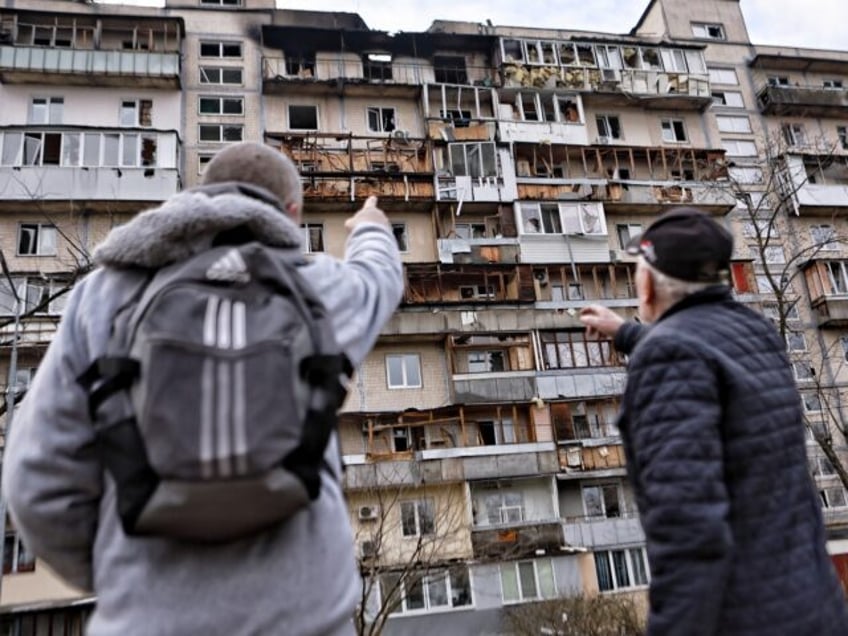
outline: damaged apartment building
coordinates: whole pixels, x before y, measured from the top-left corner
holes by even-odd
[[[649,0],[639,23],[627,34],[570,31],[565,12],[551,29],[436,20],[425,31],[391,34],[369,28],[357,14],[275,9],[273,0],[165,0],[164,9],[53,0],[8,0],[0,11],[0,204],[4,212],[0,244],[14,285],[0,281],[0,373],[6,404],[26,390],[62,313],[65,291],[90,264],[91,249],[116,225],[199,180],[208,161],[229,142],[260,141],[292,157],[301,172],[305,198],[304,251],[343,254],[345,219],[373,194],[388,215],[404,261],[404,300],[351,385],[339,422],[349,506],[363,578],[363,608],[369,620],[387,616],[385,633],[501,634],[505,612],[515,605],[559,596],[623,593],[644,597],[651,576],[615,421],[626,363],[610,342],[587,340],[575,314],[588,303],[602,303],[628,317],[635,315],[634,261],[622,248],[660,213],[679,204],[694,206],[725,224],[737,237],[731,278],[737,298],[776,320],[785,333],[808,419],[810,468],[820,492],[835,563],[848,569],[848,501],[834,461],[847,465],[842,409],[848,370],[848,52],[760,46],[750,43],[738,0]],[[79,634],[95,600],[65,585],[31,556],[7,519],[0,604],[1,634]],[[15,298],[23,315],[15,332]]]

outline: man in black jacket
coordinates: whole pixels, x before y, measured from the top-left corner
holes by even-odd
[[[848,608],[825,546],[825,532],[819,501],[809,472],[800,400],[781,337],[764,317],[733,300],[728,283],[732,245],[732,235],[710,218],[692,208],[678,208],[659,217],[627,250],[639,256],[636,279],[640,318],[651,328],[624,320],[605,307],[589,306],[580,313],[589,334],[614,337],[617,349],[629,355],[628,380],[619,420],[628,467],[646,537],[651,576],[648,636],[843,636],[848,635]]]

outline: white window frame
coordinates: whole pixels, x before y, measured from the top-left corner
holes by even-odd
[[[678,118],[664,118],[660,120],[661,130],[661,136],[664,143],[669,143],[680,144],[688,142],[688,134],[685,120]]]
[[[848,495],[842,485],[833,485],[819,488],[820,501],[823,509],[843,509],[848,507]]]
[[[197,113],[201,116],[218,116],[231,117],[244,116],[244,98],[241,96],[202,95],[199,95],[197,103]],[[239,112],[224,112],[224,102],[237,102],[239,106]],[[203,102],[212,103],[217,103],[217,111],[203,111],[202,106]]]
[[[306,131],[311,131],[320,129],[320,111],[318,105],[312,104],[300,104],[297,103],[293,104],[288,104],[286,109],[287,121],[289,130]],[[310,108],[314,110],[315,118],[315,128],[305,127],[298,127],[296,128],[292,126],[292,108]]]
[[[387,389],[415,389],[422,388],[423,384],[423,380],[421,362],[421,358],[419,354],[387,354],[385,357]],[[392,384],[389,364],[391,359],[400,359],[401,363],[401,382],[397,384]],[[413,384],[410,380],[410,369],[407,365],[414,364],[418,378],[418,384]]]
[[[597,576],[599,589],[602,594],[613,593],[618,590],[643,588],[650,584],[651,576],[645,547],[632,547],[628,548],[620,548],[613,550],[604,550],[594,551],[596,572],[600,558],[605,560],[610,574],[612,587],[608,589],[601,589],[601,577]],[[626,571],[628,582],[619,581],[619,574],[616,568],[613,553],[623,553]],[[644,582],[636,582],[638,570],[634,565],[633,552],[641,554],[641,563],[643,567]]]
[[[848,150],[848,126],[842,125],[836,127],[837,138],[842,149],[844,150]]]
[[[744,185],[749,185],[758,184],[763,182],[763,174],[761,168],[754,166],[732,166],[728,168],[729,176],[738,183]]]
[[[540,600],[553,598],[557,595],[556,576],[552,561],[548,559],[510,561],[499,565],[499,577],[501,585],[501,595],[504,605],[516,604],[534,600]],[[521,565],[527,566],[529,563],[532,567],[535,591],[532,595],[529,590],[523,589],[521,573]],[[505,573],[514,578],[518,597],[514,598],[506,598]],[[539,563],[545,563],[544,572],[540,572]],[[542,576],[549,577],[549,580],[542,581]]]
[[[739,85],[738,76],[735,69],[731,68],[707,67],[707,71],[709,76],[709,80],[711,84],[717,84],[733,86]]]
[[[401,535],[406,539],[418,539],[422,537],[434,536],[436,532],[436,509],[434,500],[431,498],[425,498],[400,502],[401,528]],[[411,509],[414,526],[412,532],[408,532],[403,520]],[[422,521],[429,521],[429,529],[427,529]]]
[[[562,235],[607,236],[605,213],[602,206],[596,203],[576,203],[530,202],[515,202],[515,210],[519,231],[523,235]],[[543,207],[550,213],[553,205],[557,205],[558,217],[552,217],[552,222],[547,225],[542,215]],[[536,220],[538,225],[538,231],[533,231],[528,229],[531,220]]]
[[[620,249],[622,250],[626,249],[628,243],[636,237],[641,235],[644,231],[643,225],[636,223],[622,223],[620,224],[616,224],[616,232]]]
[[[821,399],[816,393],[801,393],[803,408],[805,413],[821,413],[823,410]]]
[[[747,157],[756,157],[758,153],[756,144],[754,140],[746,139],[733,139],[723,138],[721,141],[723,147],[728,155],[732,156]]]
[[[804,332],[800,331],[790,331],[785,334],[787,351],[791,353],[807,352],[808,348]]]
[[[198,143],[204,144],[219,143],[223,144],[232,143],[238,143],[244,141],[244,126],[240,124],[208,123],[198,124]],[[225,129],[239,130],[240,134],[238,139],[225,139]],[[215,129],[219,130],[218,131],[217,139],[203,139],[203,131],[206,130],[210,131]]]
[[[64,96],[50,96],[48,97],[32,97],[29,104],[28,125],[57,125],[63,123],[64,105]],[[40,112],[43,117],[36,117],[36,112]],[[38,106],[38,111],[35,110]]]
[[[500,179],[501,175],[500,164],[497,148],[493,142],[461,142],[448,144],[447,149],[448,170],[453,177],[466,177],[488,179]],[[461,174],[454,173],[454,159],[461,160],[463,169]],[[484,155],[488,155],[492,158],[493,166],[488,167]],[[479,174],[474,174],[473,164],[476,164],[476,168]]]
[[[823,88],[827,90],[841,90],[844,86],[843,80],[839,79],[831,78],[829,79],[824,79],[822,83]]]
[[[812,381],[815,376],[809,360],[803,359],[805,360],[796,360],[792,362],[793,373],[796,381],[801,382],[805,382]]]
[[[791,147],[803,147],[808,145],[808,138],[805,125],[799,122],[784,122],[781,126],[781,133],[785,142]]]
[[[598,132],[599,139],[605,137],[616,140],[620,140],[624,139],[623,129],[621,125],[621,120],[619,116],[614,114],[596,114],[596,125]],[[614,120],[615,126],[612,125]]]
[[[723,133],[741,133],[750,134],[752,131],[750,120],[747,115],[717,115],[716,120],[719,131]]]
[[[785,87],[790,85],[790,81],[788,76],[783,76],[773,75],[767,77],[767,85],[774,87]]]
[[[205,60],[212,59],[224,59],[228,60],[239,59],[243,59],[244,49],[243,43],[239,41],[225,40],[201,40],[198,44],[198,57]],[[204,47],[217,47],[218,51],[217,54],[205,54],[202,52]],[[225,54],[227,47],[233,47],[238,46],[238,55]]]
[[[381,133],[389,133],[399,129],[398,122],[398,115],[396,107],[378,106],[366,106],[366,127],[370,132]],[[377,126],[372,128],[372,115],[376,117]],[[386,113],[391,112],[390,123],[386,121]]]
[[[4,558],[6,553],[5,546],[7,541],[13,541],[12,560],[7,571],[6,566],[5,557],[0,564],[0,575],[5,575],[23,572],[33,572],[36,568],[36,559],[34,554],[27,549],[20,535],[16,532],[12,531],[5,534],[4,538],[3,553]]]
[[[324,252],[326,248],[325,241],[325,231],[323,223],[302,223],[300,226],[302,234],[303,249],[304,253],[317,253]],[[313,249],[312,247],[311,232],[318,232],[321,249]]]
[[[745,108],[744,99],[741,92],[737,91],[731,91],[720,90],[712,92],[713,101],[713,105],[722,108]]]
[[[473,584],[473,574],[467,564],[459,564],[446,569],[432,570],[420,577],[414,572],[409,572],[407,577],[412,579],[416,586],[420,586],[424,603],[422,608],[409,608],[407,589],[407,578],[399,581],[397,589],[400,597],[395,607],[390,612],[391,616],[401,614],[410,615],[470,609],[474,607]],[[451,571],[463,570],[463,575],[467,584],[468,600],[464,603],[454,603],[454,577],[451,576]],[[433,605],[431,593],[434,584],[443,581],[447,605]],[[380,574],[379,583],[379,591],[381,603],[386,604],[389,600],[384,585],[384,577],[401,577],[400,573],[388,571]]]
[[[617,481],[604,481],[606,482],[587,483],[581,485],[581,499],[585,518],[620,518],[624,516],[625,508],[625,501],[623,488],[621,482]],[[607,508],[606,500],[603,490],[607,488],[615,488],[618,507],[618,514],[611,516]],[[599,491],[599,495],[598,502],[601,510],[600,514],[590,514],[589,506],[587,500],[587,492],[595,489]]]
[[[205,86],[213,85],[234,86],[242,86],[244,83],[244,69],[240,67],[201,66],[198,67],[199,75],[199,83]],[[231,73],[233,72],[239,72],[239,77],[238,81],[227,81],[225,77],[225,73]],[[217,81],[210,80],[210,73],[217,73],[218,77]]]
[[[817,251],[836,251],[840,249],[840,245],[836,239],[836,233],[834,227],[829,224],[817,224],[809,227],[811,241],[813,246],[818,246]]]
[[[56,256],[58,252],[57,246],[59,234],[57,229],[53,223],[25,223],[23,222],[18,224],[17,239],[17,248],[16,252],[17,256]],[[22,234],[25,228],[31,230],[35,230],[35,251],[21,252],[22,238]]]
[[[722,41],[726,40],[726,32],[723,25],[719,23],[692,22],[691,26],[693,37],[699,39],[718,40]]]

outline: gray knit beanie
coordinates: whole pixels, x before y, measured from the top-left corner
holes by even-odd
[[[252,142],[244,142],[229,146],[216,154],[205,169],[202,181],[204,185],[208,185],[226,182],[240,182],[260,186],[278,198],[281,204],[281,210],[288,212],[288,206],[293,203],[297,205],[298,213],[301,209],[303,199],[301,182],[298,171],[290,158],[281,152],[276,151],[266,145]]]

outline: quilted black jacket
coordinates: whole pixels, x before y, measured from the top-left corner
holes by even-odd
[[[629,322],[616,335],[616,347],[631,355],[619,424],[647,543],[651,571],[649,636],[671,635],[690,636],[848,636],[848,609],[826,549],[822,515],[807,463],[800,400],[780,335],[764,318],[733,300],[728,289],[720,285],[689,297],[669,309],[650,329]]]

